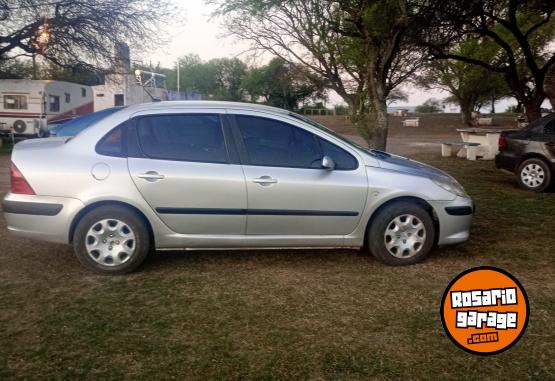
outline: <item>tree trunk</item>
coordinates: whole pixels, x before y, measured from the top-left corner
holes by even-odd
[[[370,148],[372,148],[385,151],[387,147],[388,126],[387,111],[387,105],[385,99],[374,99],[372,103],[373,106],[370,113],[370,118],[368,128],[368,141]]]
[[[459,103],[461,111],[461,116],[463,124],[467,126],[473,126],[474,122],[472,117],[472,113],[474,110],[474,106],[471,102],[463,100],[459,101]]]
[[[543,102],[545,96],[537,94],[529,99],[523,102],[525,109],[526,115],[529,122],[533,122],[541,117],[541,105]]]
[[[549,68],[546,73],[544,80],[543,87],[544,91],[550,102],[553,110],[555,110],[555,64],[554,64],[549,67]]]
[[[495,114],[495,104],[496,100],[495,96],[492,96],[491,99],[491,114]]]

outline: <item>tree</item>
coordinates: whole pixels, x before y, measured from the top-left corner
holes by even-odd
[[[339,94],[350,107],[353,119],[371,146],[385,149],[388,129],[386,102],[389,96],[394,89],[409,78],[420,66],[422,61],[420,51],[407,44],[406,35],[410,21],[409,9],[415,9],[406,4],[406,0],[345,0],[341,1],[321,0],[207,0],[220,6],[215,14],[224,16],[224,24],[231,35],[250,42],[254,50],[269,52],[289,63],[301,65]]]
[[[33,70],[31,63],[27,61],[21,60],[6,60],[0,59],[0,79],[28,79],[32,78]]]
[[[159,42],[160,32],[157,25],[164,25],[170,18],[175,8],[170,8],[168,0],[70,0],[0,0],[0,58],[9,59],[24,55],[39,55],[51,62],[63,67],[76,66],[94,68],[113,63],[114,57],[114,46],[124,40],[136,49],[149,47]]]
[[[435,113],[442,112],[443,110],[442,106],[439,100],[438,100],[434,98],[429,98],[422,104],[416,107],[415,110],[418,113]]]
[[[310,77],[310,74],[298,66],[285,61],[279,58],[274,58],[268,64],[258,68],[254,68],[250,69],[243,82],[243,87],[250,97],[252,102],[257,102],[259,98],[263,98],[265,104],[286,109],[293,110],[297,109],[300,103],[311,98],[324,98],[323,87],[322,82]]]
[[[180,75],[180,88],[198,92],[206,99],[233,101],[240,101],[244,100],[244,91],[242,87],[242,83],[247,71],[247,67],[245,63],[236,58],[218,58],[203,62],[198,55],[187,55],[179,59]],[[173,81],[168,85],[173,88]],[[171,79],[177,77],[172,74]]]
[[[509,90],[501,74],[489,71],[483,67],[462,61],[449,59],[431,61],[419,78],[418,85],[428,89],[434,88],[446,91],[452,95],[446,99],[447,103],[454,103],[459,105],[463,123],[467,125],[473,125],[472,112],[479,110],[484,104],[490,104],[495,108],[495,102],[509,94]],[[457,48],[452,50],[461,56],[472,54],[487,62],[493,62],[500,51],[496,44],[486,42],[474,37],[460,43]]]
[[[546,96],[544,85],[546,75],[555,64],[555,48],[553,41],[555,34],[555,21],[551,18],[555,10],[555,3],[551,0],[476,0],[470,1],[448,0],[430,0],[425,3],[420,14],[422,24],[426,23],[429,27],[421,29],[421,41],[436,58],[452,59],[480,66],[492,72],[501,73],[512,93],[525,108],[529,120],[533,121],[541,116],[540,107]],[[490,62],[470,52],[463,54],[455,50],[460,41],[470,36],[499,45],[500,53],[494,62]]]
[[[209,72],[214,73],[215,87],[210,95],[211,98],[220,100],[231,101],[243,101],[245,96],[242,84],[247,72],[247,65],[238,58],[220,58],[216,59],[213,59],[207,62]]]

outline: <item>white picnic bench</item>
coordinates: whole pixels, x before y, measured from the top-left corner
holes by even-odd
[[[405,127],[418,127],[419,125],[419,119],[418,117],[416,118],[412,118],[406,119],[402,121],[402,125]]]
[[[453,152],[453,146],[461,146],[466,148],[466,156],[467,160],[476,160],[477,156],[476,154],[477,148],[481,144],[477,143],[459,141],[446,141],[441,143],[441,147],[442,157],[451,157]]]
[[[457,129],[461,136],[463,142],[472,143],[478,143],[479,147],[476,148],[476,155],[482,158],[482,160],[493,160],[498,151],[498,141],[502,130],[493,128],[465,128],[461,129]],[[467,156],[463,149],[458,154],[459,157],[463,157]]]
[[[493,118],[489,117],[490,118],[480,117],[478,118],[477,119],[477,124],[480,126],[492,126],[493,124]]]

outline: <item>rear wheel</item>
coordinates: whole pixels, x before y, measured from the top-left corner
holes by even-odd
[[[397,266],[414,264],[426,258],[433,247],[435,232],[432,217],[422,206],[408,202],[398,202],[384,207],[374,218],[367,235],[368,246],[372,254],[381,261],[389,265]]]
[[[552,174],[550,168],[543,160],[535,158],[525,160],[520,166],[517,173],[520,186],[525,189],[540,192],[545,190],[550,186]]]
[[[144,260],[148,254],[150,247],[150,237],[147,228],[142,220],[132,211],[122,206],[102,206],[91,211],[84,216],[77,225],[74,236],[74,250],[79,261],[88,269],[97,273],[107,275],[116,275],[130,272],[137,268]]]

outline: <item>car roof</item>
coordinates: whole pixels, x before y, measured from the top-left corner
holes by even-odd
[[[217,108],[236,109],[267,112],[285,115],[289,114],[289,111],[274,107],[263,105],[250,103],[219,101],[161,101],[130,106],[126,109],[131,112],[135,112],[152,110],[169,109],[176,108],[174,109],[193,108]]]

